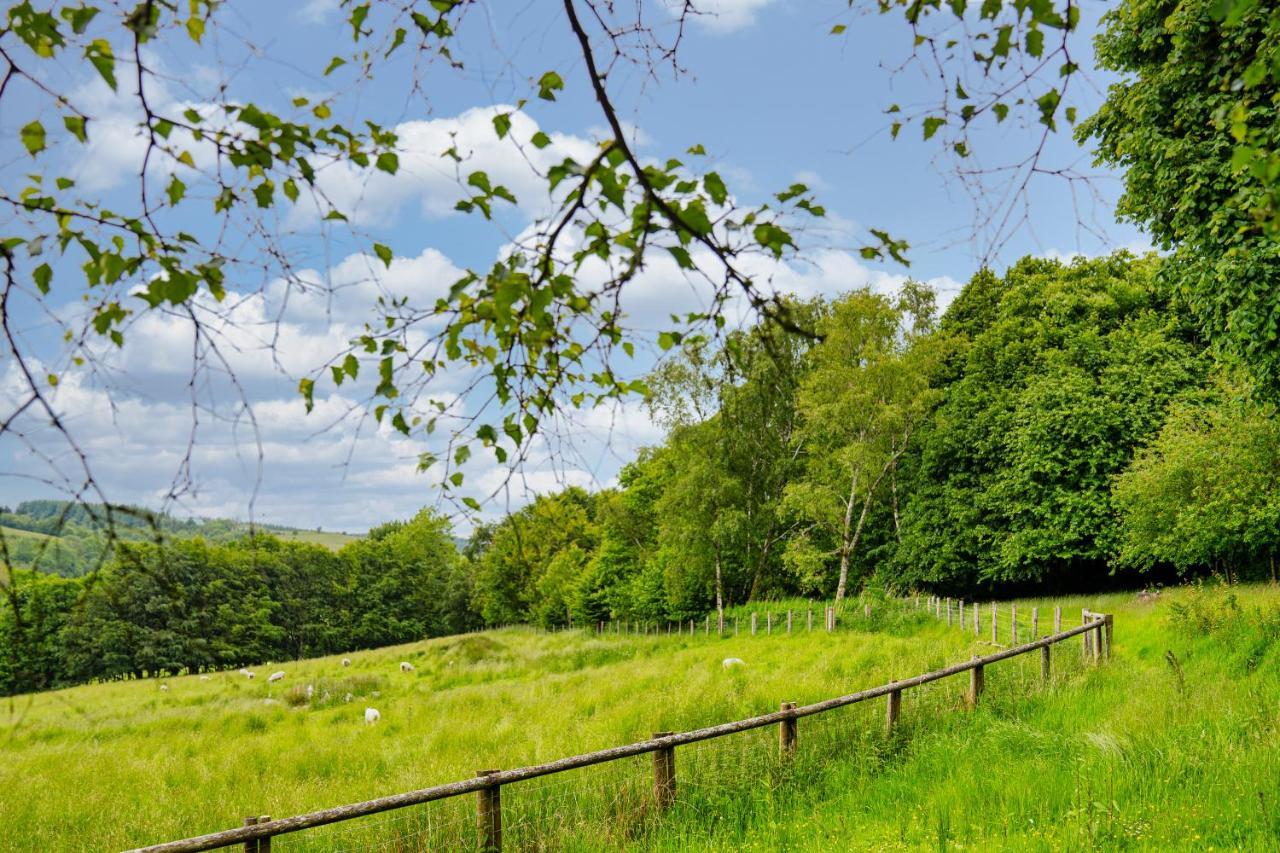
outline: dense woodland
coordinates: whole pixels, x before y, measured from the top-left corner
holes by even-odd
[[[120,541],[102,569],[74,579],[29,570],[0,617],[0,691],[13,692],[99,678],[227,667],[373,647],[512,621],[555,627],[611,619],[688,619],[731,604],[795,595],[836,598],[867,588],[917,589],[969,596],[1140,585],[1186,574],[1219,572],[1230,578],[1273,578],[1280,535],[1280,422],[1240,369],[1212,355],[1163,273],[1170,261],[1121,255],[1094,260],[1023,259],[1002,276],[978,273],[939,317],[929,289],[911,282],[893,296],[857,289],[832,302],[794,303],[789,309],[818,330],[818,338],[762,326],[713,339],[687,338],[648,380],[653,413],[667,437],[623,469],[617,487],[591,493],[575,487],[544,495],[496,524],[479,526],[460,553],[447,520],[426,510],[407,522],[386,524],[337,552],[259,534],[221,542],[185,537],[181,522],[138,527],[164,542]]]

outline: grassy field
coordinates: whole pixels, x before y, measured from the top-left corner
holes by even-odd
[[[885,737],[883,700],[800,721],[799,750],[789,763],[777,760],[777,731],[768,729],[677,750],[679,794],[674,809],[659,817],[646,803],[652,763],[648,756],[511,786],[502,794],[509,850],[541,841],[557,849],[1057,849],[1079,846],[1115,849],[1275,849],[1280,840],[1280,594],[1268,587],[1225,592],[1180,590],[1148,605],[1130,595],[1060,601],[1068,614],[1087,606],[1116,613],[1115,660],[1097,669],[1082,665],[1076,640],[1055,653],[1055,683],[1042,687],[1036,656],[989,668],[987,694],[976,712],[963,709],[964,677],[906,693],[898,734]],[[780,700],[809,702],[915,674],[991,650],[989,645],[924,617],[877,611],[869,624],[850,617],[838,634],[781,634],[734,638],[593,636],[511,629],[356,654],[346,669],[337,657],[257,668],[253,682],[233,673],[88,686],[9,700],[1,723],[0,847],[52,850],[119,848],[227,828],[249,814],[286,815],[468,777],[480,768],[512,767],[777,709]],[[392,835],[396,849],[430,849],[448,841],[465,842],[474,825],[474,802],[465,797],[277,840],[281,850],[354,848]],[[379,708],[381,723],[363,723],[366,706]],[[722,658],[743,657],[747,666],[725,670]],[[281,685],[264,682],[276,668],[288,674]]]
[[[278,530],[272,529],[267,532],[281,540],[304,542],[320,545],[331,550],[336,551],[348,543],[360,540],[365,537],[359,535],[330,531],[294,530],[296,529]]]
[[[6,537],[40,540],[53,538],[46,534],[0,525],[0,532]]]

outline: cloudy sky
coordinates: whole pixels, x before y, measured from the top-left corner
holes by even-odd
[[[407,296],[414,304],[432,304],[467,266],[485,267],[550,204],[537,170],[568,156],[589,160],[604,123],[583,83],[582,63],[555,3],[503,4],[468,18],[458,37],[465,73],[429,73],[424,97],[406,98],[403,79],[369,85],[338,101],[337,119],[372,115],[399,134],[401,169],[395,177],[340,169],[325,170],[321,185],[361,232],[395,249],[390,269],[366,254],[368,243],[322,228],[315,210],[300,203],[277,222],[305,279],[325,286],[303,293],[274,280],[236,282],[223,316],[222,363],[192,387],[190,326],[180,317],[151,312],[133,324],[122,352],[102,351],[107,370],[95,373],[59,362],[58,342],[45,339],[39,306],[15,304],[11,310],[31,352],[62,377],[53,397],[111,499],[188,513],[351,531],[410,514],[438,499],[431,475],[416,473],[416,459],[432,442],[401,437],[372,421],[362,404],[364,388],[318,383],[315,410],[306,416],[296,385],[358,334],[379,295]],[[681,47],[684,75],[651,77],[622,65],[608,79],[642,156],[666,159],[700,142],[741,201],[757,204],[796,180],[815,188],[830,215],[805,235],[802,257],[784,262],[752,261],[755,278],[782,292],[830,296],[863,285],[890,292],[908,275],[933,283],[945,305],[992,247],[985,234],[974,235],[975,205],[915,131],[891,142],[884,110],[889,104],[927,101],[934,93],[912,72],[890,75],[910,47],[900,20],[848,16],[844,1],[705,0]],[[253,61],[235,66],[157,45],[151,61],[169,76],[151,94],[160,109],[200,108],[202,88],[218,86],[285,112],[292,97],[323,95],[343,81],[318,74],[334,53],[349,50],[350,32],[335,0],[230,4],[228,29],[253,42]],[[490,516],[564,483],[605,486],[638,448],[662,437],[637,401],[579,414],[552,427],[513,479],[491,458],[472,458],[464,493],[482,497],[510,482],[485,512]],[[1103,174],[1095,184],[1101,198],[1085,205],[1066,183],[1048,181],[1032,189],[1033,216],[995,256],[999,266],[1025,255],[1095,254],[1116,246],[1142,246],[1141,236],[1111,219],[1115,180]],[[88,76],[74,81],[76,97],[94,115],[89,151],[69,149],[62,165],[82,189],[109,200],[136,191],[141,143],[132,98],[117,96]],[[48,471],[73,465],[65,450],[34,421],[24,425],[44,457],[11,438],[0,437],[0,504],[56,495]],[[670,258],[655,258],[630,288],[625,307],[632,327],[657,332],[671,313],[705,306],[705,288],[683,276]],[[481,169],[514,192],[520,203],[488,223],[453,211],[462,191],[442,152],[452,145],[465,154],[467,171]],[[911,267],[866,264],[856,253],[865,227],[878,227],[912,242]],[[558,70],[569,84],[562,99],[515,108],[542,71]],[[435,391],[462,414],[478,403],[462,393],[471,376],[442,376]],[[11,117],[0,116],[6,179],[24,167]],[[1087,154],[1062,138],[1049,146],[1056,164],[1089,169]],[[0,361],[0,410],[19,393],[16,365]],[[70,285],[47,306],[65,316],[76,311],[77,293]],[[493,114],[515,110],[510,139],[498,140],[492,130]],[[618,368],[639,377],[653,365],[652,349]],[[1027,143],[1014,132],[990,140],[996,154]],[[553,140],[544,150],[514,148],[541,129]],[[177,503],[165,504],[176,478],[190,481]],[[1082,87],[1082,114],[1099,95]],[[829,35],[837,22],[849,25],[842,37]]]

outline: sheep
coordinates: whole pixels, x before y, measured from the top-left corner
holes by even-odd
[[[274,683],[283,680],[285,677],[285,672],[281,671],[276,672],[271,674],[268,679],[269,683]]]
[[[159,688],[161,692],[162,691],[168,691],[169,689],[168,685],[166,684],[161,684]]]
[[[346,693],[343,699],[344,703],[349,703],[354,699],[353,694],[349,693]]]
[[[377,723],[380,719],[380,712],[376,709],[368,706],[365,711],[365,722],[369,724]]]
[[[413,672],[415,668],[411,663],[407,662],[401,662],[399,665],[400,671],[406,673]]]
[[[312,700],[314,689],[312,685],[308,684],[306,687],[305,694],[308,701]]]
[[[241,675],[248,676],[251,672],[246,668],[241,667],[237,672]]]
[[[251,671],[247,671],[244,673],[246,677],[250,680],[254,679],[255,675],[255,673]]]
[[[199,678],[200,681],[210,681],[211,679],[212,678],[208,675],[201,675]]]
[[[348,658],[343,658],[341,662],[343,667],[351,667],[351,660]]]
[[[723,660],[722,665],[725,669],[730,669],[737,666],[744,666],[746,662],[739,658],[733,657],[731,658],[727,658]]]

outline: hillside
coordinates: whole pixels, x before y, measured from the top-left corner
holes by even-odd
[[[991,645],[913,612],[894,615],[879,607],[870,623],[851,617],[840,632],[762,636],[722,637],[592,635],[505,629],[353,654],[349,670],[336,657],[257,667],[253,682],[235,673],[164,679],[109,683],[15,698],[6,706],[0,819],[8,838],[45,849],[118,848],[228,828],[250,813],[282,816],[469,777],[478,767],[513,767],[778,709],[779,701],[812,702],[988,653]],[[1139,847],[1272,849],[1280,838],[1278,729],[1280,592],[1268,586],[1228,591],[1181,589],[1144,604],[1130,594],[1056,601],[1068,615],[1086,606],[1116,614],[1115,659],[1100,668],[1083,667],[1075,653],[1057,656],[1053,689],[1040,688],[1038,662],[1029,656],[991,668],[986,697],[975,713],[961,709],[965,679],[953,678],[905,695],[901,735],[885,740],[882,701],[800,721],[797,767],[779,776],[774,729],[677,750],[682,783],[675,808],[661,820],[637,819],[632,832],[608,836],[605,846],[668,849],[831,849],[851,843],[879,849],[974,848],[1056,849],[1135,842]],[[553,831],[564,848],[598,849],[603,828],[627,826],[618,798],[649,785],[652,761],[637,759],[508,787],[503,794],[511,842]],[[321,849],[424,832],[424,810],[411,809],[291,837],[288,849]],[[474,824],[474,798],[430,805],[433,833],[463,832]],[[380,709],[381,723],[364,725],[366,706]],[[283,684],[269,685],[264,676],[278,669],[287,673]],[[740,656],[747,665],[726,671],[720,660]]]

